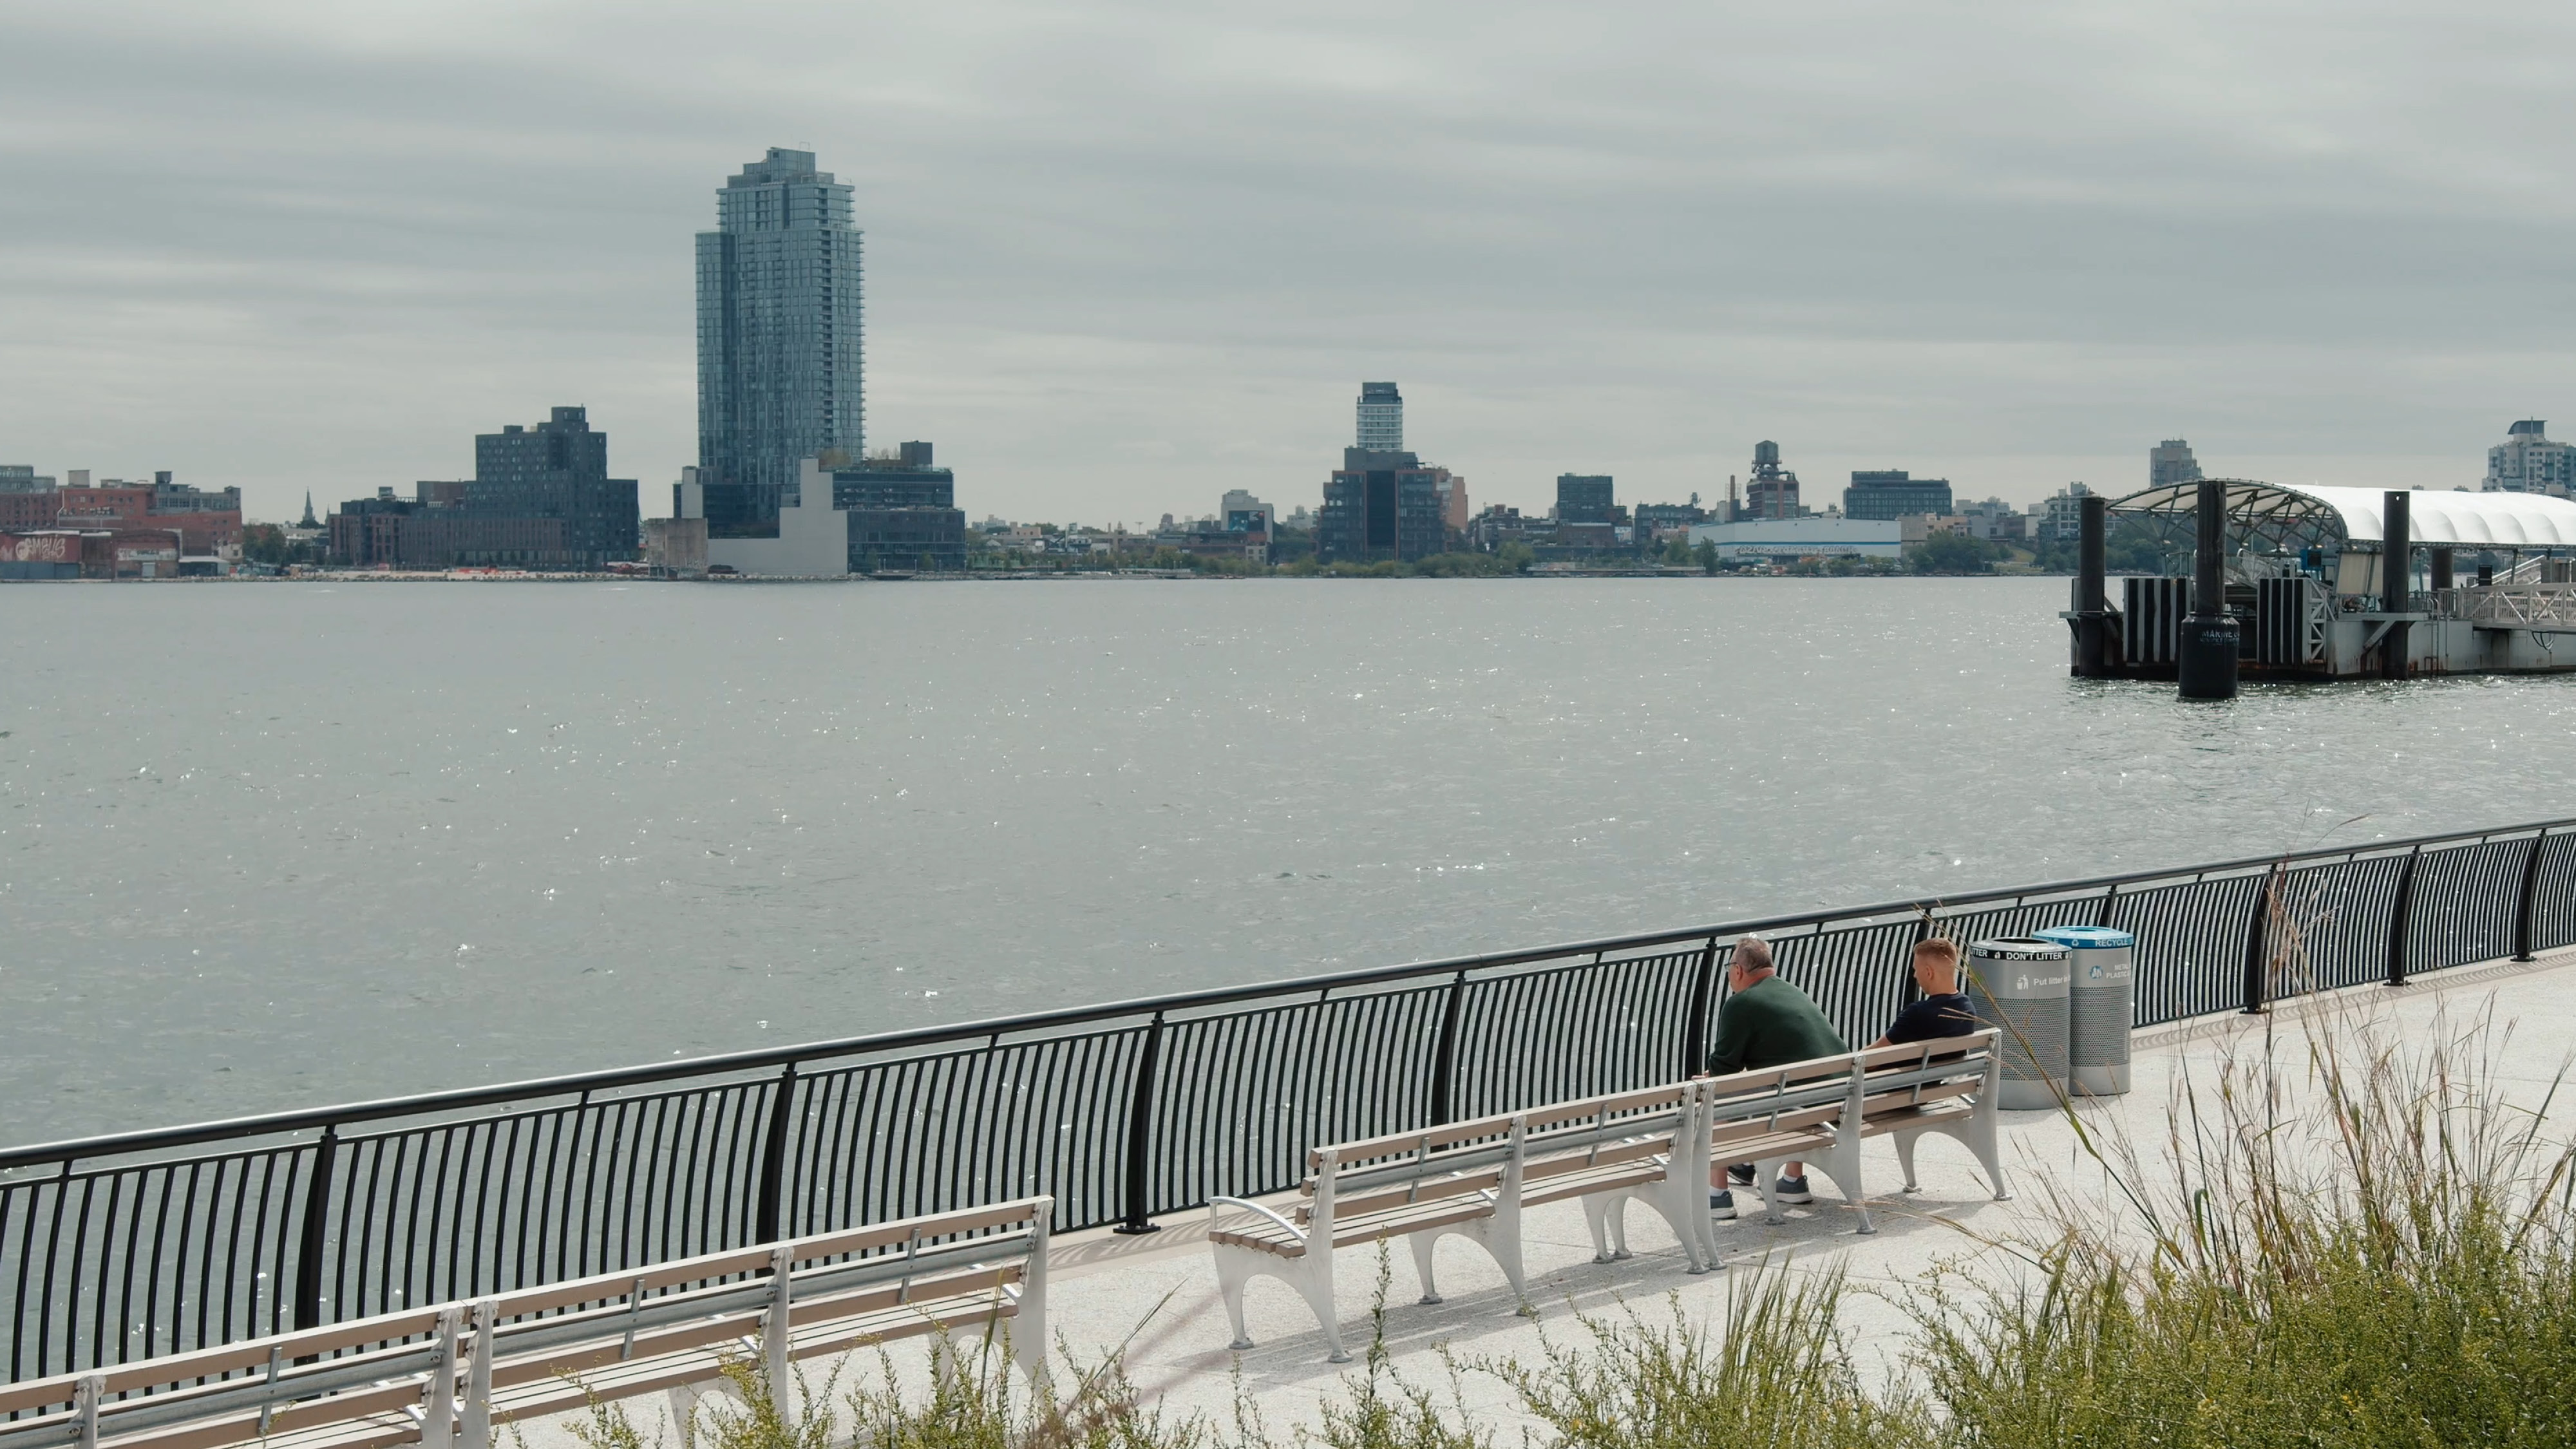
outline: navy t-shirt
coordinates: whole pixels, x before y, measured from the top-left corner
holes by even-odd
[[[1893,1044],[1911,1043],[1941,1038],[1967,1036],[1978,1029],[1968,997],[1963,994],[1953,993],[1926,997],[1904,1010],[1887,1032],[1887,1039]]]

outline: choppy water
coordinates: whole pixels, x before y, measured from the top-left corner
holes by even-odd
[[[2266,688],[2230,706],[2180,706],[2168,687],[2067,681],[2059,581],[1280,581],[822,586],[528,585],[35,586],[0,588],[0,1139],[23,1141],[830,1036],[1326,969],[2576,812],[2576,679]]]

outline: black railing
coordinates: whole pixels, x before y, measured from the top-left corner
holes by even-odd
[[[858,1224],[1039,1193],[1055,1195],[1058,1230],[1147,1222],[1222,1194],[1257,1195],[1293,1186],[1309,1145],[1665,1080],[1694,1066],[1720,998],[1732,938],[1756,930],[1851,1041],[1875,1037],[1909,992],[1908,948],[1928,929],[1965,940],[2080,922],[2136,931],[2141,1026],[2576,942],[2576,820],[1742,922],[543,1080],[0,1151],[0,1291],[12,1294],[6,1371],[14,1381]]]

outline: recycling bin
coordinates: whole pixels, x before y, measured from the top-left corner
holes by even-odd
[[[2131,1090],[2131,1036],[2134,1014],[2133,933],[2096,926],[2070,926],[2040,930],[2034,935],[2070,949],[2069,1076],[2076,1093],[2107,1096]]]
[[[2071,949],[2061,944],[2033,936],[1977,941],[1968,948],[1968,995],[1980,1026],[2000,1029],[2001,1077],[1998,1106],[2007,1110],[2055,1107],[2067,1090]]]

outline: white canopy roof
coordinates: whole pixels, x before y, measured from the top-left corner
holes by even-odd
[[[2576,502],[2530,493],[2409,490],[2409,534],[2416,547],[2526,548],[2576,547]],[[2322,486],[2294,487],[2249,480],[2222,480],[2226,485],[2229,520],[2238,523],[2312,521],[2338,529],[2348,543],[2377,544],[2382,540],[2383,490]],[[2182,483],[2148,489],[2113,501],[2110,507],[2119,512],[2188,513],[2197,508],[2197,483]]]

